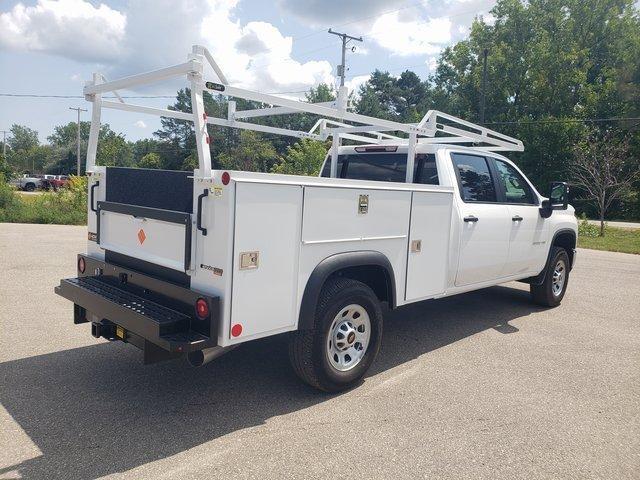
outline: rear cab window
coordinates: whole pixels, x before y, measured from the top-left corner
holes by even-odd
[[[368,151],[339,155],[337,165],[337,177],[342,178],[376,181],[404,183],[406,178],[407,154],[396,152],[372,152]],[[439,185],[439,181],[435,158],[435,154],[417,154],[414,163],[414,183],[422,184]],[[328,156],[321,173],[321,177],[330,177],[331,160]]]

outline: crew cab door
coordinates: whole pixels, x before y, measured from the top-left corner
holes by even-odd
[[[492,159],[495,167],[500,200],[507,205],[511,222],[509,238],[509,253],[507,261],[504,267],[503,276],[510,276],[523,273],[538,272],[542,269],[546,260],[547,247],[546,240],[548,223],[539,213],[538,199],[532,188],[521,173],[512,165],[500,159]]]
[[[495,173],[489,159],[480,155],[452,153],[451,160],[458,184],[459,228],[460,233],[459,256],[455,285],[462,286],[494,280],[500,278],[508,257],[511,222],[508,206],[499,203],[494,181]]]

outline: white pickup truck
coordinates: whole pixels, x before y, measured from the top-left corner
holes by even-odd
[[[14,179],[10,181],[10,184],[14,186],[20,190],[31,192],[42,187],[43,185],[43,177],[35,177],[27,174],[23,174],[22,176]]]
[[[392,309],[413,302],[444,297],[515,280],[529,282],[534,302],[552,307],[562,302],[575,256],[577,224],[572,207],[568,206],[566,183],[553,184],[548,199],[542,196],[511,161],[496,152],[523,150],[518,140],[439,112],[430,111],[419,124],[401,124],[348,112],[342,89],[336,103],[310,104],[231,87],[205,48],[196,46],[185,64],[106,83],[99,74],[84,89],[94,109],[86,164],[90,185],[87,253],[78,255],[78,278],[63,279],[55,292],[74,302],[74,323],[91,322],[93,336],[128,342],[142,349],[147,363],[186,355],[193,365],[202,365],[239,344],[266,336],[287,333],[290,337],[290,355],[294,371],[308,384],[326,391],[339,391],[358,384],[376,357],[383,334],[382,302]],[[102,108],[134,111],[194,121],[200,165],[193,173],[95,166],[95,152]],[[320,140],[332,138],[332,147],[318,178],[309,177],[212,170],[207,123]],[[193,111],[187,113],[103,100],[101,94],[184,74],[191,83]],[[226,118],[209,118],[203,110],[202,90],[266,103],[265,108],[237,111],[232,101]],[[245,121],[250,118],[303,111],[323,116],[310,132],[291,131]],[[203,67],[208,60],[220,83],[203,82]],[[354,145],[340,146],[345,139]]]

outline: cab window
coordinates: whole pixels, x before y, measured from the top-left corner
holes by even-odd
[[[338,178],[405,183],[407,153],[355,153],[338,156]],[[414,163],[414,183],[439,185],[439,181],[434,154],[417,154]],[[328,157],[324,165],[321,176],[330,177],[330,157]]]
[[[505,202],[519,204],[535,204],[534,195],[530,187],[526,181],[518,171],[514,167],[503,161],[495,159],[495,163],[498,174],[500,186],[504,188]]]
[[[497,202],[497,197],[494,184],[488,162],[485,157],[465,154],[452,154],[452,159],[458,180],[459,187],[462,200],[466,202]]]
[[[413,184],[414,183],[435,185],[439,185],[439,180],[436,163],[435,154],[417,154],[415,159]]]
[[[406,178],[406,154],[389,153],[367,154],[361,154],[357,153],[344,156],[347,163],[346,172],[346,178],[353,179],[390,182],[404,182]]]

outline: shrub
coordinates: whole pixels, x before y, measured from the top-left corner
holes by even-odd
[[[21,207],[21,203],[14,189],[6,181],[4,175],[0,172],[0,222],[11,222],[13,217]]]
[[[599,227],[596,225],[588,222],[585,212],[580,217],[578,228],[578,233],[580,237],[591,237],[591,238],[599,236]],[[606,230],[606,224],[605,227]]]
[[[87,177],[71,177],[68,187],[55,191],[44,192],[39,195],[27,196],[18,196],[4,181],[0,182],[0,222],[33,223],[85,225],[87,218]]]

